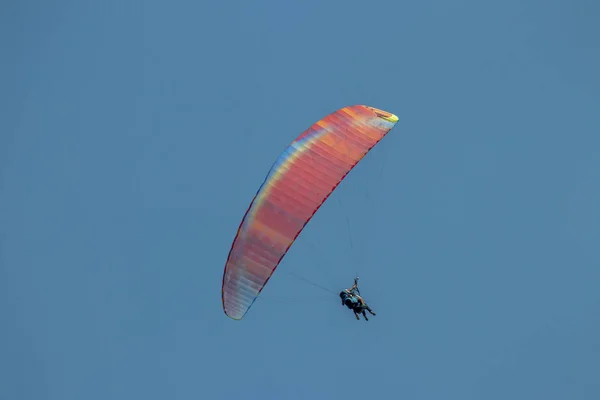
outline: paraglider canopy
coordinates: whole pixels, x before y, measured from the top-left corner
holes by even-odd
[[[398,120],[394,114],[365,105],[356,105],[340,109],[317,122],[295,139],[274,163],[241,221],[226,262],[222,286],[222,301],[225,314],[236,320],[242,319],[252,305],[303,228],[349,172],[394,126]]]

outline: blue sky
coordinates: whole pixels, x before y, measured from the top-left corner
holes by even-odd
[[[600,268],[600,152],[599,3],[591,1],[254,1],[163,1],[117,0],[100,1],[8,1],[0,17],[2,54],[0,102],[0,398],[9,400],[182,399],[454,399],[600,399]],[[220,292],[224,262],[241,217],[272,163],[288,143],[317,120],[345,105],[366,104],[396,113],[400,119],[393,131],[360,163],[311,221],[244,320],[232,321],[221,311]],[[361,291],[377,314],[368,322],[356,321],[331,293],[304,282],[300,277],[334,292],[350,285],[356,272],[361,276]]]

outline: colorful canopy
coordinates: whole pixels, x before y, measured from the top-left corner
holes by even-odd
[[[251,203],[238,229],[225,266],[222,288],[222,298],[224,313],[234,319],[242,319],[257,297],[298,235],[323,203],[349,172],[394,126],[399,119],[393,114],[367,106],[357,105],[340,109],[317,122],[293,141],[274,163]]]

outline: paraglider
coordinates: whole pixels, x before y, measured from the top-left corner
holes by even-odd
[[[398,119],[394,114],[364,105],[356,105],[340,109],[317,122],[295,139],[274,163],[250,204],[239,226],[226,261],[222,284],[222,303],[225,314],[233,319],[239,320],[243,318],[267,283],[292,244],[323,203],[352,169],[395,125]]]
[[[361,296],[358,287],[358,277],[355,277],[354,284],[351,288],[342,290],[339,295],[342,301],[342,305],[344,305],[353,311],[356,318],[358,321],[360,319],[359,314],[362,314],[365,320],[368,321],[368,317],[366,315],[365,310],[371,314],[375,316],[376,315],[364,300]]]

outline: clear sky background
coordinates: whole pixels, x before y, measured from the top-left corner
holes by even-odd
[[[4,2],[0,18],[2,52],[0,109],[0,400],[204,399],[324,399],[591,400],[600,399],[600,77],[600,2],[589,0],[286,1],[27,0]],[[220,294],[224,263],[241,218],[272,163],[294,138],[324,115],[351,104],[366,104],[392,112],[401,119],[387,137],[358,165],[308,225],[244,320],[236,322],[223,315]],[[350,285],[356,272],[361,276],[361,291],[377,314],[369,322],[357,321],[332,293]]]

